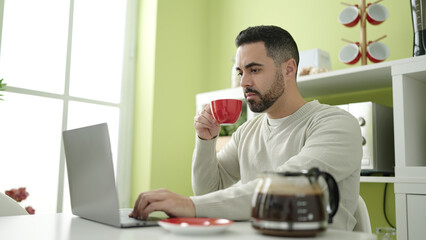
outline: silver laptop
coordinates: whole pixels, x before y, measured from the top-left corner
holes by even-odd
[[[71,201],[72,213],[80,217],[102,223],[119,227],[155,226],[160,218],[151,217],[146,220],[139,220],[128,217],[132,209],[119,209],[119,205],[114,173],[112,155],[108,127],[106,123],[96,125],[65,131],[63,133],[63,140],[65,152]]]

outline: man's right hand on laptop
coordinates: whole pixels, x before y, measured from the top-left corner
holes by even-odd
[[[195,217],[195,207],[191,199],[172,192],[168,190],[164,189],[156,190],[140,193],[135,203],[134,209],[128,216],[138,219],[147,219],[149,214],[155,211],[161,211],[165,212],[168,216],[175,217]]]

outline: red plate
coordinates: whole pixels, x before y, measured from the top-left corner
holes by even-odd
[[[234,222],[233,221],[226,219],[206,218],[168,218],[170,219],[165,219],[160,221],[163,222],[187,226],[217,226],[230,225]]]
[[[217,233],[223,231],[231,225],[233,224],[233,221],[227,219],[207,218],[168,218],[170,219],[165,219],[158,222],[160,226],[172,232],[184,234],[206,234]]]

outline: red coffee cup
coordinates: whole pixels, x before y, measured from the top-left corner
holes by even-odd
[[[377,25],[381,23],[387,19],[389,14],[387,8],[382,5],[378,4],[369,4],[369,5],[367,8],[367,17],[366,15],[367,20],[370,24]]]
[[[344,63],[349,64],[351,65],[356,63],[360,60],[361,56],[361,55],[358,44],[356,43],[350,43],[352,44],[348,44],[341,49],[339,53],[339,60]]]
[[[242,106],[242,101],[237,99],[217,99],[219,100],[215,100],[211,101],[211,109],[213,116],[214,117],[216,121],[222,125],[231,125],[235,123],[239,118],[241,114]]]
[[[383,61],[387,58],[388,58],[390,54],[390,50],[389,49],[385,44],[378,42],[369,42],[367,49],[367,56],[370,61],[374,63],[382,62]]]
[[[348,27],[352,27],[356,25],[359,21],[360,20],[360,16],[359,12],[358,5],[354,5],[356,6],[349,6],[343,9],[339,15],[338,17],[338,21],[342,24]]]

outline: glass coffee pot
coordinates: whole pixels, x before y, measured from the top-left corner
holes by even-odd
[[[333,217],[337,212],[339,201],[339,193],[337,184],[335,180],[329,173],[321,171],[317,168],[313,168],[307,171],[295,172],[269,172],[262,175],[254,193],[252,204],[252,227],[264,234],[282,236],[295,236],[299,237],[312,236],[325,230],[327,223],[331,223]],[[324,195],[319,183],[319,177],[324,179],[328,189],[328,205],[325,200]]]

